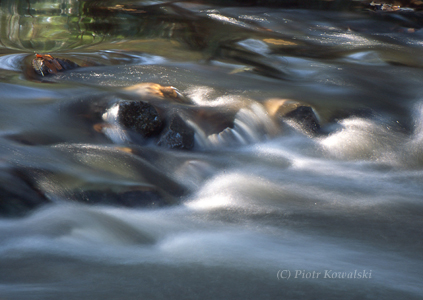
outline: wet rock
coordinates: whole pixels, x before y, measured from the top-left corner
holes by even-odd
[[[146,102],[140,101],[122,101],[117,104],[118,106],[118,117],[119,123],[125,127],[134,131],[140,134],[144,137],[149,137],[157,134],[161,131],[162,127],[162,123],[161,118],[157,110],[150,104]]]
[[[0,216],[5,217],[15,217],[22,216],[34,209],[42,205],[50,202],[45,196],[32,186],[32,184],[21,174],[13,175],[1,172],[0,176],[1,180],[0,189]]]
[[[229,127],[233,129],[235,116],[239,108],[223,107],[194,107],[194,106],[189,108],[184,112],[188,112],[191,120],[200,127],[202,131],[205,135],[209,135],[218,133]]]
[[[163,171],[157,164],[158,157],[150,156],[143,158],[133,153],[133,148],[125,147],[116,147],[81,144],[72,145],[68,143],[52,146],[48,152],[55,162],[42,168],[25,168],[24,171],[28,180],[29,184],[25,186],[26,181],[18,185],[14,182],[21,183],[15,177],[9,180],[11,189],[4,188],[0,180],[0,215],[9,214],[21,211],[25,212],[50,201],[65,202],[77,202],[89,205],[107,205],[128,207],[151,208],[179,204],[181,198],[188,194],[190,190],[186,186],[169,175],[169,171]],[[142,154],[156,152],[149,149],[134,147]],[[12,200],[7,202],[2,202],[3,198]],[[3,179],[2,175],[0,171],[0,179]],[[168,153],[163,155],[168,158]],[[72,166],[71,171],[68,166]]]
[[[75,201],[82,202],[88,204],[94,204],[109,205],[129,207],[137,208],[147,208],[162,207],[170,204],[158,191],[151,189],[147,189],[131,190],[119,192],[114,191],[111,189],[104,190],[89,190],[74,194],[69,198]]]
[[[311,133],[315,134],[319,132],[320,128],[319,122],[313,110],[310,106],[300,106],[288,113],[283,117],[286,119],[291,119],[295,121],[305,130],[310,133]]]
[[[319,120],[312,107],[308,105],[295,101],[284,99],[268,99],[264,104],[270,116],[277,120],[281,122],[290,121],[294,121],[303,130],[310,134],[316,134],[320,131],[320,127]]]
[[[117,92],[115,99],[110,100],[115,103],[102,115],[102,119],[107,123],[93,125],[95,130],[104,134],[114,142],[120,144],[129,142],[140,143],[144,143],[146,138],[158,136],[163,130],[164,126],[166,127],[158,143],[159,145],[170,148],[189,149],[193,148],[194,132],[183,120],[169,112],[175,109],[175,107],[189,107],[181,104],[187,104],[191,102],[186,98],[176,89],[170,86],[163,86],[153,83],[142,83],[133,86],[127,87]],[[164,124],[162,116],[167,115],[169,116]],[[122,100],[122,98],[132,100]]]
[[[180,103],[191,104],[191,101],[180,93],[177,89],[171,86],[163,86],[159,84],[153,83],[143,83],[131,86],[130,86],[123,89],[123,93],[135,95],[140,98],[144,100],[166,100],[170,102],[175,102]]]
[[[161,146],[173,149],[184,149],[188,150],[193,148],[194,144],[194,130],[188,125],[186,123],[179,114],[173,113],[168,119],[168,123],[166,127],[161,135],[158,145]]]
[[[52,57],[54,56],[48,55],[44,55],[36,54],[36,58],[32,60],[32,67],[36,74],[43,76],[51,75],[52,74],[56,74],[59,72],[66,70],[74,69],[79,67],[79,65],[67,59],[57,58]]]
[[[105,123],[99,123],[94,125],[94,129],[99,132],[101,132],[116,144],[123,144],[132,142],[139,143],[144,143],[146,138],[148,138],[159,135],[163,127],[162,119],[156,108],[148,102],[140,101],[120,100],[118,99],[102,116],[102,118]]]
[[[87,180],[81,182],[78,176],[72,174],[57,176],[56,169],[44,175],[38,175],[37,182],[41,187],[47,187],[47,189],[53,185],[58,185],[62,187],[56,196],[66,198],[79,191],[98,191],[109,190],[116,194],[120,194],[131,191],[138,191],[158,194],[168,203],[172,203],[189,192],[187,188],[182,184],[171,177],[168,173],[158,166],[157,157],[147,156],[145,159],[138,155],[134,155],[132,149],[139,149],[140,152],[146,152],[150,153],[155,152],[142,147],[116,147],[82,144],[63,144],[61,145],[53,146],[58,155],[64,155],[65,158],[71,160],[75,167],[80,168]]]

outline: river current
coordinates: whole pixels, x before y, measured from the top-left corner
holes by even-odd
[[[206,1],[199,3],[159,1],[117,2],[101,1],[2,1],[0,36],[0,155],[1,201],[8,202],[11,195],[41,194],[49,202],[18,216],[0,217],[0,299],[367,299],[421,299],[423,295],[423,218],[423,31],[418,12],[388,12],[292,9],[277,7],[225,7]],[[189,123],[195,130],[195,144],[192,150],[167,149],[152,143],[118,142],[96,132],[85,116],[93,103],[112,96],[118,89],[144,82],[173,86],[196,106],[214,111],[218,115],[233,110],[234,126],[228,130],[233,139],[207,134],[197,121]],[[290,99],[311,105],[319,120],[322,133],[313,136],[289,121],[276,134],[261,103],[271,98]],[[171,205],[128,207],[102,202],[101,190],[126,191],[134,188],[158,191],[173,201]],[[41,79],[27,76],[35,53],[48,54],[90,64]],[[71,200],[82,194],[86,203]]]

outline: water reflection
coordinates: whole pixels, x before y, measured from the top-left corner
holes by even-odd
[[[77,0],[60,0],[38,1],[13,1],[8,0],[1,1],[0,18],[1,22],[0,33],[0,42],[2,47],[16,49],[32,51],[51,51],[66,48],[72,48],[95,41],[95,37],[94,33],[86,29],[85,24],[87,21],[82,16],[80,10],[81,2]]]
[[[201,23],[193,16],[186,18],[184,10],[169,3],[158,6],[157,2],[147,1],[137,3],[121,4],[115,1],[55,0],[17,1],[7,0],[0,3],[0,47],[8,52],[12,49],[33,52],[39,52],[64,51],[100,43],[99,49],[120,48],[119,41],[125,42],[125,49],[134,48],[149,52],[160,51],[161,48],[183,48],[185,52],[182,56],[186,55],[186,50],[191,49],[197,52],[207,47],[209,43],[208,38],[209,33],[206,24]],[[103,42],[113,43],[107,45]],[[140,40],[145,44],[139,44]]]

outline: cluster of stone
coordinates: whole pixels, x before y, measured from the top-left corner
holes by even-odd
[[[194,147],[194,131],[187,123],[184,119],[184,112],[181,107],[190,103],[175,87],[163,86],[153,83],[143,83],[123,89],[116,98],[112,100],[110,105],[102,116],[104,123],[95,125],[95,128],[109,137],[109,139],[118,144],[133,143],[137,141],[146,142],[150,140],[155,140],[158,146],[174,149],[182,149],[189,150]]]
[[[319,118],[311,106],[297,101],[282,99],[270,99],[261,103],[249,100],[239,102],[235,105],[230,105],[223,107],[204,107],[196,105],[180,93],[176,88],[152,83],[143,83],[134,86],[128,87],[116,94],[120,95],[113,100],[102,116],[103,123],[95,125],[96,130],[103,133],[112,141],[117,144],[146,143],[150,141],[155,141],[156,145],[172,149],[192,150],[196,145],[200,147],[230,146],[246,144],[259,141],[264,137],[271,137],[281,134],[286,124],[310,136],[314,136],[320,133]]]
[[[202,106],[195,103],[172,86],[164,86],[154,83],[143,83],[115,90],[109,93],[69,102],[64,110],[74,116],[88,118],[87,126],[91,129],[92,137],[112,141],[117,146],[88,144],[65,144],[53,146],[52,149],[67,158],[76,160],[80,166],[119,178],[123,177],[124,184],[118,183],[105,185],[96,181],[88,182],[67,178],[60,182],[59,195],[49,187],[56,184],[57,176],[54,170],[23,168],[0,173],[1,182],[0,187],[0,216],[20,216],[43,204],[55,202],[57,198],[90,204],[114,205],[130,207],[157,207],[178,203],[178,199],[189,193],[189,185],[178,182],[151,164],[148,157],[149,147],[138,147],[145,145],[183,151],[214,147],[239,146],[256,142],[282,134],[287,127],[291,128],[309,136],[315,136],[320,134],[319,118],[310,105],[287,99],[271,99],[261,102],[245,99],[221,105]],[[33,70],[40,78],[47,76],[53,77],[58,72],[78,67],[78,65],[65,59],[58,59],[51,56],[37,54],[32,63]],[[200,162],[187,161],[182,168],[207,176],[208,167]],[[30,143],[26,138],[15,137],[15,141]],[[161,150],[167,157],[169,152]],[[154,149],[155,156],[159,155]]]

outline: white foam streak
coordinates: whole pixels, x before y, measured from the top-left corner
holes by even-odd
[[[239,45],[253,52],[263,55],[270,53],[270,50],[267,44],[259,40],[255,39],[247,39],[236,43]]]
[[[278,127],[270,117],[264,107],[260,104],[234,95],[218,97],[214,99],[210,96],[214,93],[213,89],[205,87],[198,87],[188,90],[187,92],[194,103],[206,107],[223,107],[226,109],[238,110],[234,118],[234,127],[225,129],[221,132],[208,135],[192,120],[186,121],[195,131],[195,141],[198,146],[208,148],[234,146],[260,142],[270,136],[274,136],[278,131]]]
[[[332,156],[339,159],[352,160],[372,159],[391,161],[395,160],[395,156],[398,145],[404,141],[404,137],[399,134],[392,132],[389,127],[376,123],[370,120],[358,118],[351,118],[341,121],[342,129],[320,140],[321,146]]]
[[[423,146],[423,103],[419,103],[416,107],[415,112],[415,120],[414,132],[408,142],[404,145],[406,150],[407,150],[403,161],[408,165],[415,167],[419,167],[423,166],[423,154],[422,150]]]
[[[215,13],[209,13],[208,16],[209,17],[212,19],[214,19],[219,21],[223,23],[226,23],[243,27],[253,29],[255,29],[255,27],[248,24],[240,21],[234,18],[225,16]]]
[[[8,55],[5,55],[0,57],[0,68],[2,69],[14,71],[19,71],[21,70],[22,60],[29,54],[12,54]]]

